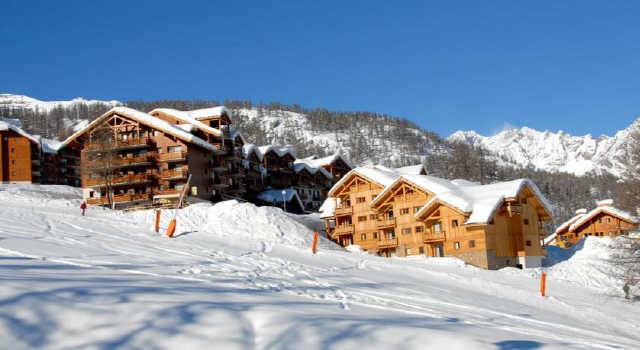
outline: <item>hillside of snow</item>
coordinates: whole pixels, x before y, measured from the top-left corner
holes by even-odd
[[[322,238],[317,256],[309,251],[312,233],[304,224],[315,220],[283,213],[279,209],[229,201],[216,204],[199,203],[178,211],[177,237],[171,239],[152,231],[153,211],[123,212],[91,207],[85,217],[80,215],[80,190],[64,186],[0,185],[0,348],[222,348],[226,349],[265,348],[313,348],[342,349],[365,348],[530,349],[640,349],[640,305],[600,292],[576,281],[557,280],[549,269],[548,298],[538,294],[538,271],[503,270],[486,272],[450,258],[383,258],[356,251],[349,252]],[[162,215],[162,231],[175,213],[166,209]]]
[[[36,110],[44,112],[53,110],[55,108],[69,108],[80,105],[107,105],[113,107],[121,105],[123,104],[121,102],[114,100],[107,101],[99,100],[86,100],[80,97],[75,98],[71,100],[61,101],[43,101],[25,95],[5,94],[0,94],[0,108],[19,109]]]
[[[620,177],[626,168],[625,157],[631,134],[640,130],[640,118],[628,127],[618,132],[613,136],[604,135],[596,138],[590,135],[578,136],[573,136],[561,131],[557,132],[541,131],[525,127],[519,129],[513,128],[504,130],[492,136],[484,136],[472,131],[458,131],[446,138],[450,141],[464,142],[470,145],[484,147],[495,155],[501,160],[522,167],[532,166],[538,169],[549,171],[559,171],[571,173],[580,176],[593,171],[597,173],[609,172],[614,175]]]

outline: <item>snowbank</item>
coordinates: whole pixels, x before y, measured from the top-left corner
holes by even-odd
[[[622,278],[622,270],[615,262],[616,246],[616,240],[627,239],[623,237],[614,238],[608,237],[588,237],[569,249],[564,249],[553,246],[547,247],[548,255],[545,260],[546,270],[549,278],[556,280],[569,282],[587,287],[596,290],[601,293],[620,296],[624,296],[622,289],[624,282]]]

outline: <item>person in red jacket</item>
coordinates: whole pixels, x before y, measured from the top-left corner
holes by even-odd
[[[85,211],[87,207],[87,206],[86,202],[83,201],[80,206],[80,208],[82,211],[82,216],[85,216]]]

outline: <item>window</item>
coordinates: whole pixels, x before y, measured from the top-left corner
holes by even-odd
[[[176,152],[180,152],[182,151],[182,147],[180,146],[168,146],[167,149],[168,152],[171,153]]]
[[[375,214],[370,214],[369,216],[369,220],[375,220],[377,219],[377,215]]]
[[[532,241],[531,240],[527,240],[526,242],[526,246],[530,246],[529,247],[532,245]]]
[[[365,216],[358,216],[358,221],[361,222],[366,221],[367,219],[367,217]]]
[[[475,246],[475,240],[469,240],[468,243],[468,247],[470,248],[474,248]]]
[[[527,219],[523,219],[523,224],[525,225],[529,225],[529,220]]]
[[[366,198],[364,197],[357,197],[356,199],[356,203],[364,203],[366,202]]]
[[[422,226],[416,226],[415,228],[415,232],[417,233],[421,233],[424,232],[424,227]]]
[[[403,215],[409,214],[409,208],[401,208],[400,210],[400,214]]]
[[[15,153],[15,148],[13,147],[11,147],[10,151],[11,153]]]
[[[600,223],[602,223],[602,218],[599,218],[598,221]]]
[[[454,249],[459,250],[460,248],[460,242],[456,241],[455,243],[454,241]]]
[[[424,254],[424,247],[419,247],[419,254]]]
[[[402,234],[411,234],[412,231],[411,228],[403,228],[402,230]]]
[[[377,232],[373,232],[373,239],[377,240],[378,238],[378,232],[376,231]]]
[[[611,218],[607,218],[607,222],[611,223],[609,222],[611,222]]]
[[[522,204],[527,204],[527,198],[522,198],[521,200]]]
[[[360,238],[362,239],[360,240],[366,240],[366,233],[362,233]]]
[[[435,232],[441,232],[442,230],[442,226],[440,222],[438,222],[433,224],[432,229]]]
[[[458,221],[459,220],[455,219],[453,221],[452,219],[452,224],[451,224],[453,228],[455,228],[459,226]]]

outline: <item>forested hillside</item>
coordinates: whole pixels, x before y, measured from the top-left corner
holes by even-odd
[[[453,140],[446,140],[434,133],[423,129],[407,119],[367,112],[342,112],[323,109],[307,109],[297,105],[287,105],[278,103],[254,104],[250,101],[182,100],[162,100],[158,101],[129,101],[124,105],[144,111],[159,107],[174,108],[184,110],[203,108],[223,104],[234,110],[233,121],[249,141],[259,145],[266,144],[292,145],[296,148],[299,158],[313,154],[324,155],[340,151],[356,165],[372,163],[395,167],[424,162],[432,175],[453,179],[460,178],[486,183],[524,177],[532,178],[556,206],[555,212],[556,220],[562,221],[570,217],[576,209],[593,206],[596,199],[612,198],[629,210],[633,210],[639,202],[630,185],[609,174],[599,175],[592,173],[579,176],[561,172],[551,172],[516,165],[501,156],[484,148]],[[66,105],[57,105],[50,108],[17,108],[0,104],[0,113],[3,117],[19,119],[27,131],[49,137],[66,137],[76,127],[94,119],[112,106],[114,102],[96,103],[78,103]]]

